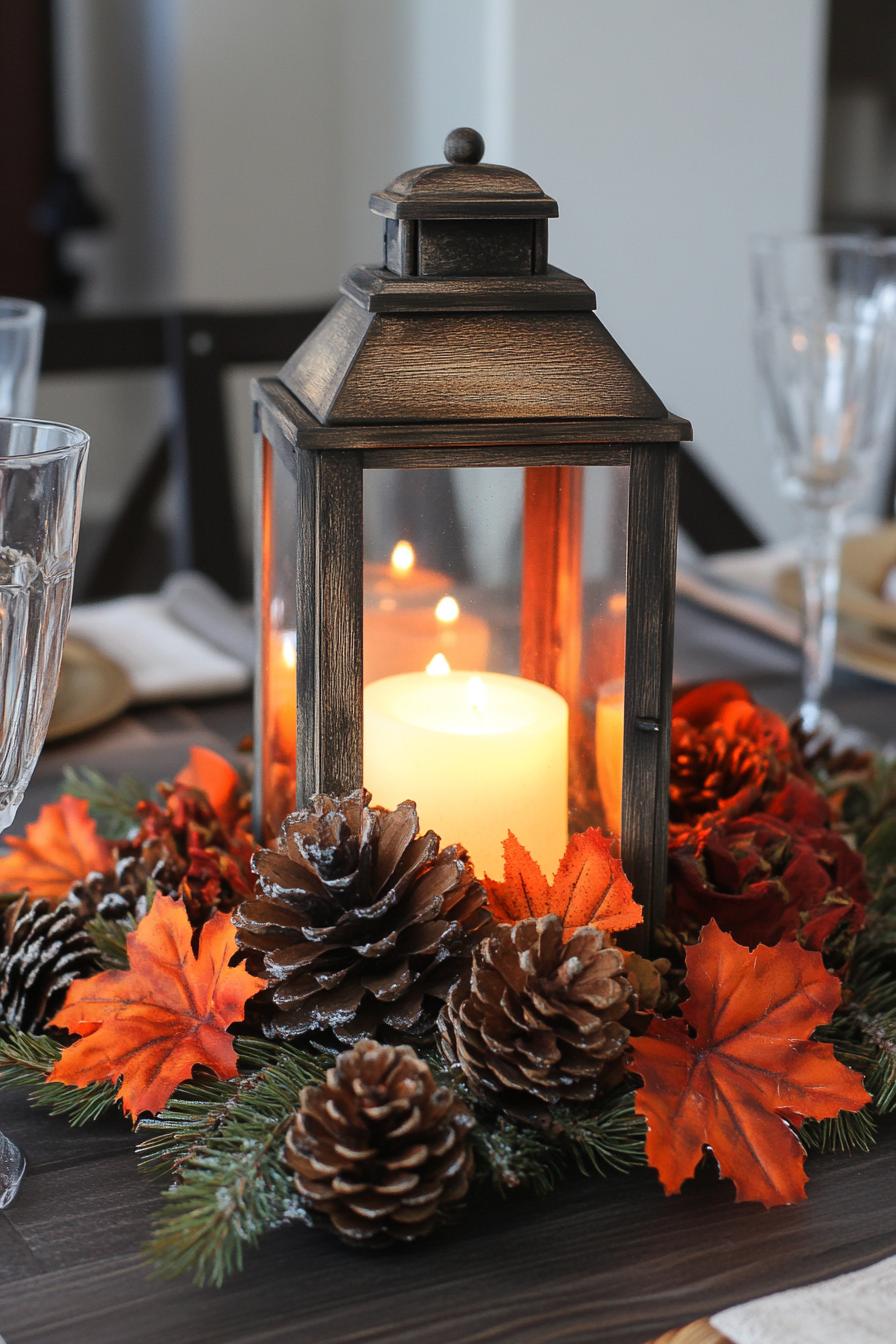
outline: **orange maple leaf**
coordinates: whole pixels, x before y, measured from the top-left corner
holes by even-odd
[[[65,897],[73,883],[93,871],[108,871],[115,861],[112,849],[98,834],[86,800],[63,794],[56,802],[44,805],[36,821],[26,826],[24,837],[7,836],[4,841],[12,852],[0,858],[0,889],[8,891],[28,890],[31,895],[55,903]]]
[[[769,1207],[805,1199],[804,1152],[795,1131],[804,1118],[827,1119],[843,1110],[858,1111],[871,1099],[859,1075],[836,1060],[831,1044],[809,1040],[815,1028],[829,1021],[840,1000],[840,981],[825,969],[820,955],[789,942],[748,951],[711,921],[704,929],[699,942],[686,950],[688,996],[680,1018],[652,1020],[647,1034],[632,1041],[633,1069],[645,1082],[635,1095],[635,1110],[647,1120],[646,1156],[658,1172],[667,1194],[676,1193],[694,1171],[706,1147],[712,1150],[721,1174],[734,1180],[737,1201],[756,1200]]]
[[[201,746],[192,746],[188,763],[175,777],[174,783],[205,793],[212,808],[222,820],[232,819],[240,787],[240,775],[224,757],[212,750]]]
[[[237,1074],[237,1056],[227,1027],[243,1018],[246,1000],[266,986],[266,982],[228,964],[236,949],[235,931],[228,915],[217,911],[202,928],[197,955],[191,949],[192,930],[182,901],[158,893],[149,912],[127,939],[128,971],[108,971],[72,983],[64,1005],[49,1024],[83,1037],[64,1050],[47,1080],[80,1087],[92,1082],[107,1081],[120,1084],[117,1096],[134,1120],[143,1112],[158,1113],[180,1083],[189,1078],[195,1065],[204,1065],[224,1080]]]
[[[571,837],[552,884],[548,881],[538,864],[511,832],[504,842],[504,878],[501,883],[485,877],[489,908],[497,920],[510,923],[527,918],[555,914],[562,918],[566,939],[582,926],[589,925],[607,932],[616,932],[633,927],[643,920],[643,912],[632,896],[632,886],[612,848],[612,841],[597,829],[592,828]]]

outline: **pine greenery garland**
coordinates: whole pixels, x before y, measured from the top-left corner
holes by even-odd
[[[202,1073],[179,1087],[162,1113],[138,1124],[140,1165],[171,1177],[147,1250],[157,1273],[166,1277],[188,1273],[198,1285],[219,1285],[242,1267],[245,1255],[268,1232],[291,1223],[309,1221],[283,1159],[284,1139],[304,1087],[322,1082],[333,1053],[238,1035],[239,1077],[223,1082]],[[841,1061],[862,1073],[874,1101],[861,1112],[803,1125],[800,1137],[807,1148],[820,1151],[868,1150],[875,1142],[878,1119],[896,1110],[896,764],[879,760],[869,778],[847,782],[842,805],[842,825],[865,856],[873,900],[844,982],[843,1002],[832,1022],[815,1035],[831,1043]],[[544,1127],[526,1125],[483,1104],[431,1047],[425,1055],[438,1079],[461,1095],[476,1117],[472,1138],[479,1184],[506,1195],[520,1190],[545,1195],[571,1174],[604,1175],[644,1165],[645,1121],[634,1113],[634,1085],[625,1085],[587,1108],[555,1108]],[[25,1087],[30,1102],[79,1126],[117,1109],[114,1086],[105,1083],[79,1088],[45,1082],[63,1048],[54,1037],[7,1030],[0,1034],[0,1087]],[[113,784],[94,772],[67,772],[66,790],[87,799],[101,830],[112,839],[126,834],[136,822],[136,805],[147,790],[129,776]],[[126,936],[137,924],[131,916],[119,922],[95,918],[87,926],[107,969],[127,967]],[[843,789],[842,781],[820,779],[823,787]]]
[[[329,1058],[299,1048],[240,1037],[236,1044],[241,1064],[252,1070],[232,1082],[192,1083],[182,1087],[159,1116],[140,1122],[139,1131],[153,1133],[137,1147],[144,1166],[170,1170],[177,1180],[166,1192],[147,1251],[161,1278],[189,1273],[197,1285],[219,1286],[243,1265],[245,1249],[255,1246],[264,1234],[290,1222],[308,1220],[296,1196],[291,1174],[283,1161],[284,1138],[303,1087],[323,1079]]]

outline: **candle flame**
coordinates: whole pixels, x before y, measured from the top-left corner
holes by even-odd
[[[449,662],[443,653],[440,652],[435,654],[426,667],[426,673],[431,676],[446,676],[450,674],[451,670]]]
[[[443,624],[449,625],[454,623],[458,620],[460,613],[460,605],[452,595],[445,595],[436,604],[434,613],[436,620]]]
[[[394,576],[405,576],[415,567],[416,557],[414,549],[410,542],[402,539],[396,543],[391,554],[390,565]]]
[[[296,668],[297,656],[296,644],[294,635],[284,632],[281,637],[282,643],[282,659],[285,666],[293,671]]]
[[[467,699],[470,710],[480,715],[485,711],[488,697],[486,685],[480,676],[472,676],[467,685]]]

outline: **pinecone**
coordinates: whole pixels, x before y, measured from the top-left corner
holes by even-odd
[[[335,1231],[349,1243],[371,1245],[413,1240],[430,1233],[442,1213],[465,1197],[474,1166],[469,1134],[474,1122],[470,1112],[449,1088],[437,1086],[429,1067],[410,1046],[392,1047],[365,1040],[338,1056],[322,1085],[303,1088],[300,1105],[286,1139],[286,1161],[295,1173],[296,1190],[313,1212],[328,1217]]]
[[[407,801],[392,812],[369,806],[370,795],[362,789],[339,801],[323,795],[314,798],[310,807],[287,817],[282,826],[278,850],[257,850],[252,863],[258,879],[255,899],[242,902],[233,917],[239,946],[248,952],[249,968],[269,980],[266,1033],[288,1039],[328,1027],[345,1044],[390,1030],[419,1034],[431,1028],[439,1007],[477,940],[493,924],[485,906],[485,891],[475,877],[465,850],[455,845],[439,850],[439,838],[431,830],[419,836],[416,807]]]
[[[602,932],[590,927],[579,928],[564,944],[562,921],[552,914],[497,927],[474,951],[471,969],[452,988],[439,1019],[442,1050],[448,1060],[458,1065],[475,1092],[526,1119],[542,1120],[555,1104],[587,1102],[622,1079],[621,1057],[630,1031],[621,1023],[634,991],[625,971],[623,954],[616,946],[605,946]]]
[[[790,726],[791,738],[798,754],[798,758],[805,770],[812,774],[823,774],[829,779],[836,779],[842,776],[866,778],[871,774],[875,761],[874,753],[859,746],[838,744],[835,736],[823,733],[809,733],[804,728],[801,719],[797,718]]]
[[[150,886],[169,895],[177,895],[177,882],[171,882],[168,873],[157,868],[154,876],[141,859],[128,857],[119,859],[111,873],[93,872],[73,885],[63,903],[86,920],[99,916],[110,921],[118,921],[131,914],[139,920],[147,911],[147,892]]]
[[[84,920],[72,909],[63,904],[55,908],[43,899],[31,900],[24,896],[6,909],[3,917],[0,950],[0,1024],[30,1033],[40,1030],[61,1006],[68,988],[74,980],[94,973],[99,967],[96,948],[83,928]]]
[[[662,957],[651,959],[623,949],[622,953],[625,972],[633,991],[623,1022],[632,1036],[644,1034],[657,1011],[659,1005],[668,998],[671,963],[668,958]]]

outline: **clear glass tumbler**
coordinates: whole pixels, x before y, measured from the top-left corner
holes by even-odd
[[[803,681],[800,717],[807,733],[834,733],[839,725],[821,706],[832,676],[835,655],[841,543],[847,513],[866,489],[887,450],[892,450],[896,407],[896,244],[849,236],[798,236],[758,239],[753,250],[754,342],[766,423],[775,456],[775,472],[780,489],[798,511],[802,543],[803,615]]]
[[[34,415],[45,315],[42,305],[22,299],[0,297],[0,416],[28,417]]]

